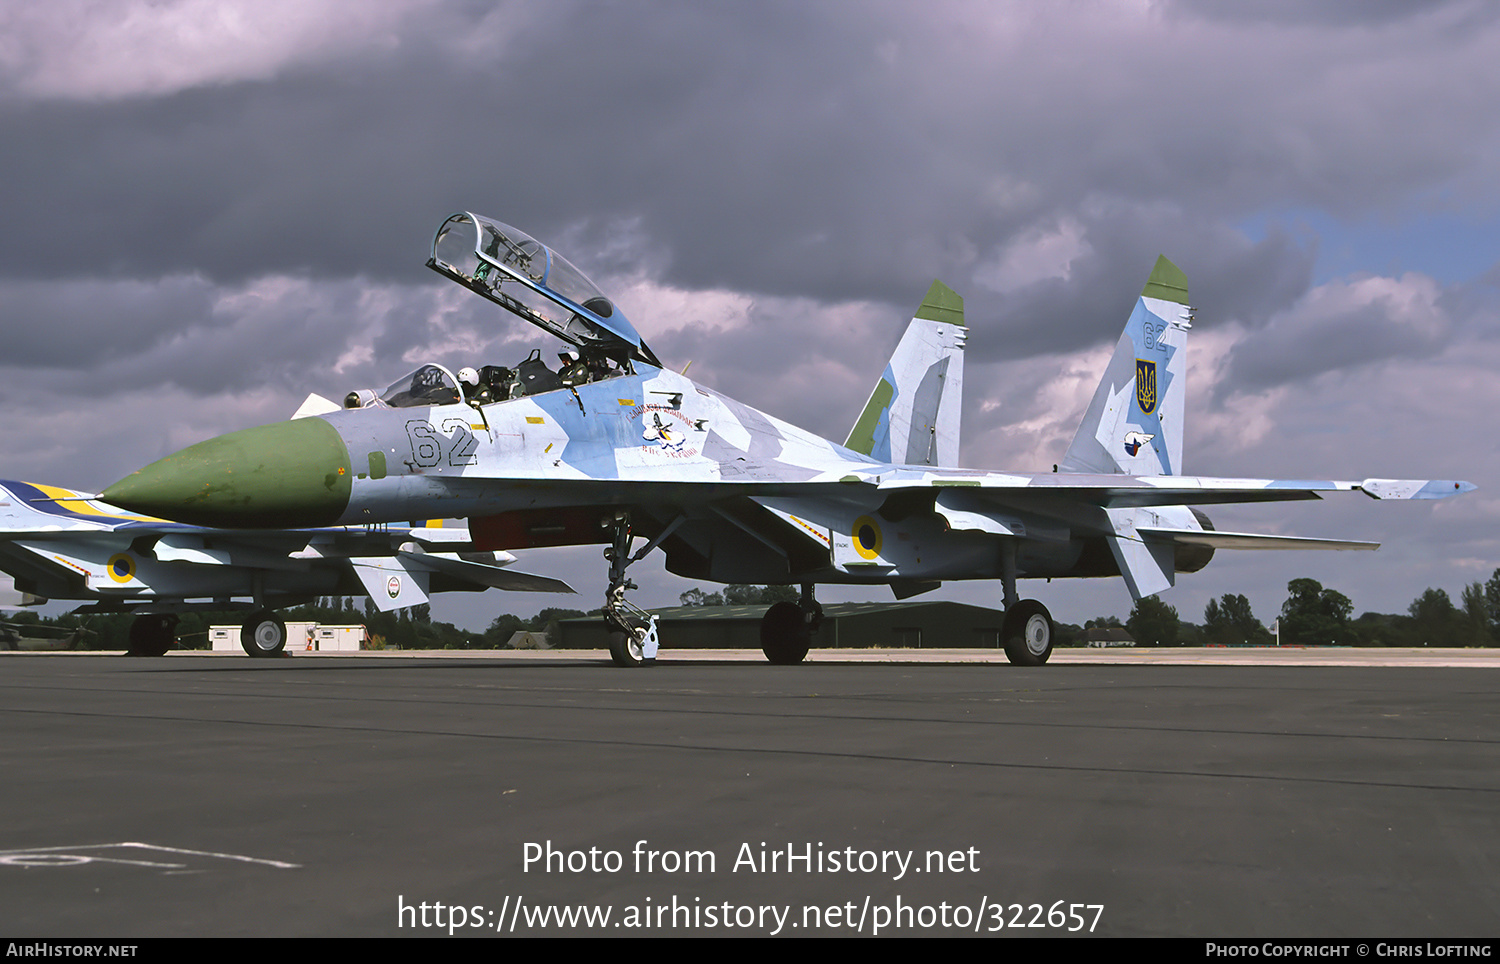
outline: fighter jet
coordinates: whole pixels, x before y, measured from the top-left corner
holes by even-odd
[[[193,609],[249,610],[241,634],[242,646],[251,657],[279,656],[287,641],[286,626],[273,609],[309,602],[321,595],[366,595],[381,612],[424,604],[430,592],[500,589],[541,592],[572,592],[565,582],[504,568],[516,560],[510,553],[474,549],[466,528],[380,525],[308,529],[214,530],[137,515],[66,488],[0,480],[0,570],[11,575],[21,603],[31,607],[55,599],[92,601],[79,612],[136,612],[129,635],[129,652],[134,655],[162,655],[170,648],[179,613]]]
[[[659,547],[670,572],[704,581],[801,585],[801,601],[772,606],[760,627],[765,654],[773,663],[801,662],[822,614],[813,588],[828,583],[889,585],[898,599],[931,590],[946,580],[999,579],[1003,587],[1005,652],[1014,664],[1041,665],[1053,650],[1054,622],[1041,602],[1018,597],[1018,579],[1121,576],[1136,599],[1166,590],[1179,572],[1199,571],[1218,549],[1374,549],[1376,544],[1216,531],[1199,505],[1316,499],[1324,492],[1358,491],[1379,499],[1434,499],[1470,491],[1467,482],[1426,480],[1317,481],[1213,478],[1181,475],[1187,336],[1193,321],[1185,275],[1164,257],[1157,260],[1067,454],[1051,472],[993,472],[955,467],[964,336],[962,299],[935,282],[844,444],[828,441],[702,386],[663,366],[616,304],[562,255],[516,228],[467,211],[446,218],[434,237],[428,267],[571,345],[558,372],[536,350],[513,368],[492,364],[456,375],[439,365],[425,365],[383,391],[351,391],[342,406],[312,397],[297,420],[227,433],[171,455],[110,486],[102,496],[114,504],[180,521],[229,529],[358,524],[437,515],[467,519],[476,548],[500,550],[603,543],[610,570],[604,610],[614,662],[630,667],[654,658],[659,642],[651,615],[626,601],[628,567]]]

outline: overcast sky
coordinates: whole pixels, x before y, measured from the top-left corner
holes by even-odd
[[[482,2],[0,0],[0,430],[5,476],[94,490],[194,440],[288,416],[307,393],[383,386],[420,361],[512,363],[547,338],[425,269],[431,234],[448,213],[467,208],[516,225],[559,248],[610,292],[665,363],[756,407],[841,441],[933,277],[964,294],[970,328],[961,461],[971,467],[1046,470],[1060,458],[1157,253],[1184,268],[1199,315],[1191,337],[1186,472],[1300,478],[1468,478],[1482,490],[1442,504],[1378,504],[1356,494],[1311,505],[1215,509],[1219,527],[1382,541],[1381,553],[1227,553],[1162,597],[1197,622],[1209,597],[1243,591],[1269,623],[1292,577],[1313,576],[1368,610],[1400,612],[1428,585],[1458,591],[1500,567],[1500,467],[1495,439],[1500,380],[1500,7],[1477,2],[781,3]],[[486,596],[435,605],[435,615],[480,628],[498,611],[600,605],[606,564],[592,548],[527,553],[522,565],[573,580],[583,597]],[[1022,585],[1068,622],[1131,608],[1119,579]],[[632,569],[643,605],[672,605],[689,583],[663,573],[658,557]],[[948,584],[937,596],[998,606],[999,583]],[[889,597],[876,590],[824,591],[825,599]]]

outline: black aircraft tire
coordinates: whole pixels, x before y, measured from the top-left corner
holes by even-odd
[[[628,633],[618,629],[612,630],[608,635],[608,647],[615,666],[626,668],[640,667],[649,662],[644,656],[642,637],[636,633],[645,629],[647,624],[638,618],[628,620],[634,632]]]
[[[1039,666],[1045,664],[1051,655],[1055,633],[1055,626],[1046,607],[1037,600],[1022,600],[1014,607],[1005,613],[1002,634],[1008,659],[1011,664],[1021,666]]]
[[[770,663],[780,665],[798,664],[804,660],[809,650],[811,635],[802,609],[798,604],[784,600],[771,606],[762,619],[760,630],[763,652]]]
[[[168,614],[148,614],[137,616],[129,628],[127,655],[145,657],[162,656],[166,654],[174,642],[173,633],[178,620],[175,616]]]
[[[287,641],[287,630],[284,622],[269,610],[263,610],[250,616],[241,627],[241,645],[245,652],[253,658],[272,658],[281,656],[284,652]]]

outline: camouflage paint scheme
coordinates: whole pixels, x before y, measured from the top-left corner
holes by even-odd
[[[1170,587],[1178,571],[1197,571],[1218,548],[1375,548],[1367,543],[1215,532],[1197,505],[1315,499],[1325,492],[1360,491],[1376,498],[1431,499],[1470,491],[1466,482],[1423,480],[1261,480],[1185,476],[1181,474],[1187,335],[1192,323],[1185,275],[1163,256],[1152,271],[1059,472],[998,472],[956,468],[964,329],[962,298],[935,282],[845,443],[838,445],[720,394],[662,366],[629,323],[585,277],[552,250],[506,225],[466,212],[449,218],[436,235],[430,267],[566,341],[608,370],[607,378],[487,404],[467,404],[455,393],[439,405],[392,407],[369,395],[358,408],[337,409],[221,436],[171,455],[106,489],[109,502],[185,522],[226,527],[356,525],[419,517],[466,518],[481,548],[514,549],[595,542],[618,545],[640,535],[665,551],[667,569],[685,577],[728,583],[804,584],[804,604],[819,583],[886,584],[901,598],[955,579],[1004,579],[1007,610],[1016,606],[1015,579],[1122,575],[1135,599]]]

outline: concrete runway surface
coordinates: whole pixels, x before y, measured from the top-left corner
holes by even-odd
[[[599,654],[300,657],[270,661],[182,654],[156,659],[25,653],[0,657],[6,816],[0,835],[0,919],[15,937],[662,935],[907,935],[1485,938],[1500,933],[1500,659],[1479,651],[1194,651],[1167,654],[1062,652],[1044,669],[1014,669],[990,654],[816,652],[808,665],[781,668],[727,654],[680,654],[644,670],[616,670]]]

